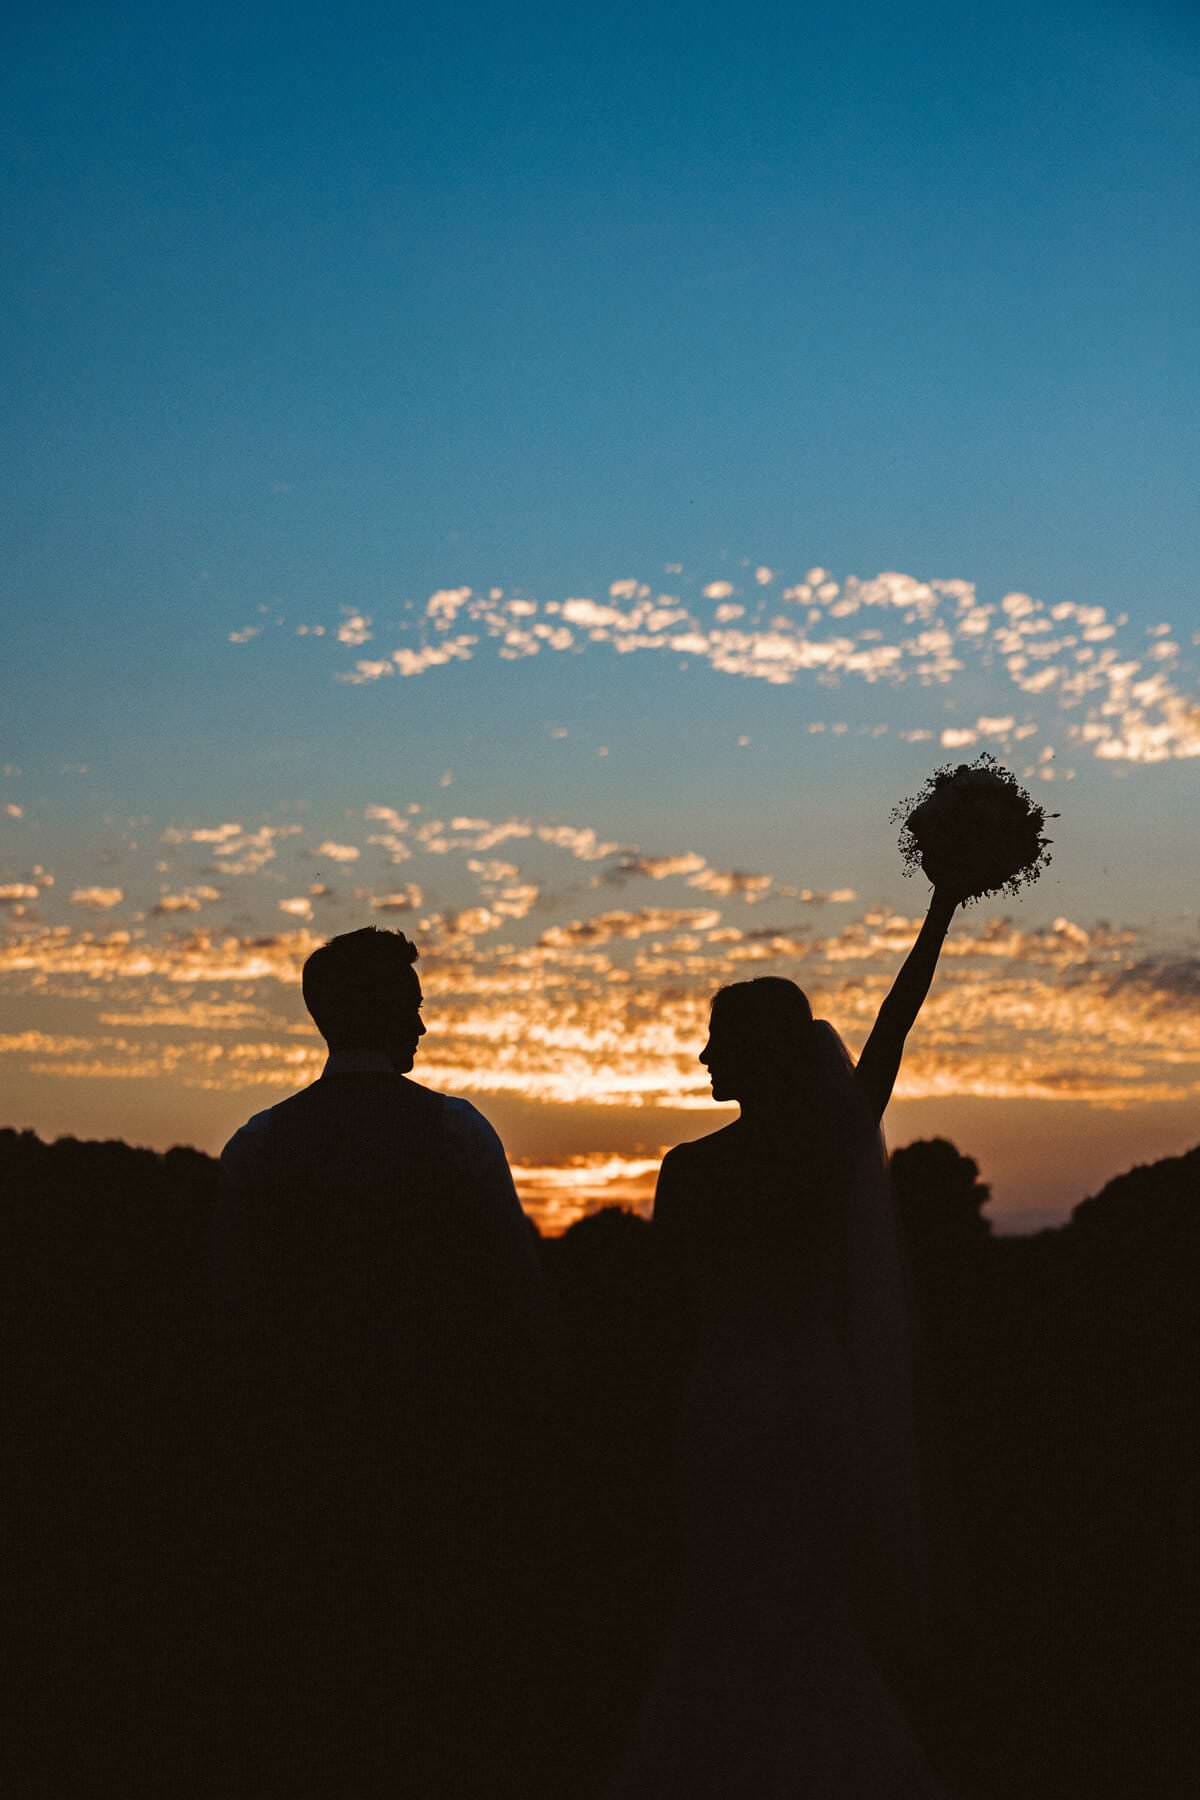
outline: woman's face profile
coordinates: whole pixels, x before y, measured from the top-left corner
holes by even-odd
[[[761,982],[735,985],[718,993],[711,1004],[708,1037],[697,1059],[708,1069],[714,1101],[776,1104],[786,1097],[789,1107],[796,1106],[804,1079],[805,1058],[802,1032],[812,1026],[807,1000],[793,984]]]
[[[714,1006],[710,1014],[708,1037],[698,1057],[709,1073],[714,1101],[741,1101],[747,1089],[756,1085],[756,1074],[761,1076],[762,1046],[748,1030],[748,1021],[734,1018],[728,1006]]]

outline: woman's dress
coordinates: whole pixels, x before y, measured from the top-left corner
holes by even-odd
[[[932,1800],[942,1795],[880,1670],[880,1653],[903,1581],[888,1595],[869,1517],[877,1468],[854,1348],[853,1258],[847,1247],[847,1182],[857,1179],[845,1143],[817,1116],[781,1132],[756,1131],[743,1122],[672,1152],[664,1162],[654,1216],[661,1256],[689,1325],[686,1381],[678,1448],[684,1563],[677,1616],[614,1799],[765,1800]]]

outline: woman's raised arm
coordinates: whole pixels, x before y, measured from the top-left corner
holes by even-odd
[[[959,900],[942,888],[936,888],[918,936],[882,1006],[856,1066],[855,1076],[873,1119],[878,1123],[887,1107],[898,1072],[906,1038],[927,995],[941,948]]]

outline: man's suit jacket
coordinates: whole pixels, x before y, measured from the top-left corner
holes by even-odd
[[[265,1760],[278,1776],[281,1740],[302,1745],[305,1768],[366,1758],[357,1780],[370,1793],[372,1755],[386,1781],[444,1754],[456,1734],[486,1742],[485,1715],[495,1715],[523,1582],[521,1568],[544,1455],[544,1384],[551,1356],[536,1240],[518,1202],[499,1137],[470,1103],[428,1091],[374,1058],[334,1057],[317,1083],[252,1119],[226,1146],[210,1251],[219,1371],[215,1386],[222,1483],[220,1592],[246,1642],[229,1664],[239,1697],[258,1692],[258,1715],[243,1730],[244,1743],[273,1745]],[[445,1767],[426,1777],[434,1788],[452,1777]]]

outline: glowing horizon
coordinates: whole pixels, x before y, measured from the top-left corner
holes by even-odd
[[[244,817],[211,824],[141,821],[122,847],[120,882],[73,876],[63,884],[40,862],[0,889],[8,929],[0,946],[0,981],[29,1021],[0,1035],[0,1052],[35,1123],[45,1084],[117,1084],[132,1096],[112,1114],[136,1138],[139,1084],[166,1085],[185,1137],[190,1095],[218,1096],[226,1126],[319,1074],[325,1052],[298,1001],[302,961],[325,936],[368,919],[399,924],[417,939],[430,1025],[415,1078],[488,1104],[518,1103],[540,1116],[612,1110],[653,1146],[654,1157],[631,1145],[534,1152],[527,1123],[515,1163],[530,1212],[552,1230],[595,1204],[648,1204],[655,1158],[687,1120],[713,1112],[706,1078],[696,1061],[709,996],[721,984],[762,972],[791,974],[858,1049],[919,925],[918,894],[898,883],[893,830],[879,826],[869,860],[909,908],[866,900],[849,881],[820,887],[798,880],[794,857],[781,868],[724,867],[702,844],[640,843],[602,826],[516,812],[495,818],[393,794],[341,810],[334,824]],[[1079,1103],[1091,1108],[1170,1114],[1174,1146],[1178,1111],[1200,1099],[1200,1026],[1195,1015],[1196,959],[1185,923],[1120,925],[1045,912],[1040,886],[1018,901],[986,902],[959,913],[900,1075],[894,1108],[942,1101]],[[1111,780],[1085,717],[1065,728],[1092,750],[1088,782]],[[990,719],[1001,752],[1020,745],[1011,715]],[[923,732],[907,732],[909,764],[937,753]],[[925,688],[950,686],[959,671],[940,666],[916,677]],[[973,616],[967,583],[945,584],[960,615]],[[1041,760],[1021,769],[1035,784],[1063,777]],[[918,607],[938,604],[931,588],[904,582]],[[858,733],[874,748],[888,732],[877,724]],[[941,750],[967,749],[948,726]],[[1031,602],[1019,616],[1036,621],[1043,608]],[[435,626],[450,613],[429,603]],[[1180,739],[1171,760],[1193,753]]]

